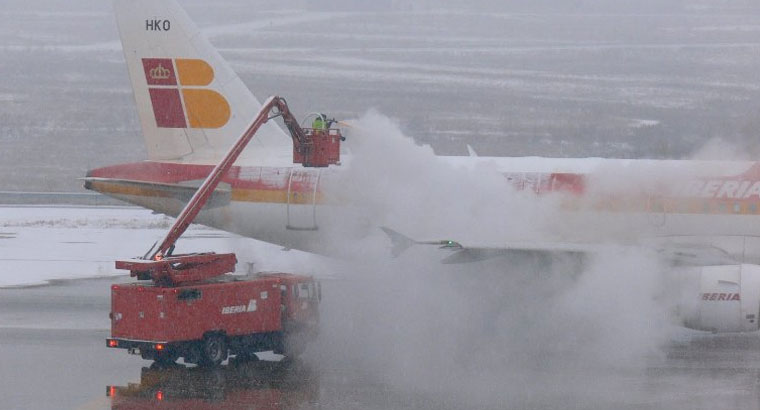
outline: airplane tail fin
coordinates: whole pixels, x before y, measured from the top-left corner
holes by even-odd
[[[262,105],[214,48],[175,0],[113,0],[120,35],[148,154],[149,160],[174,160],[191,163],[216,163],[244,131]],[[240,160],[256,159],[259,164],[268,159],[290,155],[291,139],[273,122],[269,122],[259,130]]]

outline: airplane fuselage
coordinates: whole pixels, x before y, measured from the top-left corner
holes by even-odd
[[[747,262],[757,262],[760,258],[760,241],[756,237],[760,228],[760,175],[755,176],[757,164],[739,163],[712,175],[699,164],[684,161],[645,161],[624,161],[624,168],[617,168],[619,183],[610,185],[598,180],[598,168],[589,167],[585,172],[551,172],[534,165],[530,171],[518,172],[507,164],[509,159],[477,158],[481,161],[502,161],[500,169],[505,178],[504,190],[514,189],[518,194],[553,200],[559,216],[548,222],[542,220],[544,231],[555,241],[610,242],[638,240],[642,237],[719,247]],[[290,248],[319,253],[340,254],[325,237],[334,234],[346,237],[366,235],[369,229],[387,224],[353,205],[359,202],[344,190],[334,190],[334,181],[350,170],[318,169],[289,166],[278,167],[236,166],[226,176],[210,203],[197,219],[199,223]],[[89,172],[86,187],[131,203],[169,215],[177,215],[191,194],[210,171],[213,166],[162,162],[143,162],[100,168]],[[642,166],[670,170],[685,166],[688,171],[671,178],[636,179],[631,176]],[[456,166],[464,166],[476,158],[450,157],[445,160]],[[554,169],[571,168],[572,160],[560,160]],[[522,238],[504,237],[504,243]],[[689,168],[702,170],[692,173]]]

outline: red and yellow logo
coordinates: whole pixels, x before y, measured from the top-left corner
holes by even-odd
[[[226,99],[219,93],[206,87],[214,80],[214,70],[205,60],[195,59],[143,58],[142,61],[155,117],[158,128],[218,128],[224,126],[230,118],[230,106]]]

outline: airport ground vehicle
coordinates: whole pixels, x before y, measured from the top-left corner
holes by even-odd
[[[228,352],[245,357],[263,351],[272,350],[276,353],[295,356],[299,354],[307,342],[318,334],[318,308],[320,290],[319,283],[309,276],[280,273],[268,273],[244,277],[222,276],[207,281],[186,283],[179,286],[161,286],[154,283],[131,283],[112,286],[112,333],[107,342],[109,347],[129,349],[133,353],[139,353],[143,358],[163,362],[172,362],[182,356],[186,362],[212,366],[218,365],[227,358]]]
[[[269,350],[288,355],[297,355],[307,341],[316,334],[318,323],[318,305],[321,295],[319,284],[308,276],[281,273],[259,274],[247,277],[225,275],[234,271],[237,260],[235,254],[202,253],[172,255],[175,243],[213,195],[216,188],[258,129],[270,119],[281,116],[291,131],[294,145],[294,161],[299,160],[306,166],[326,166],[339,160],[340,135],[300,129],[282,97],[271,97],[263,106],[253,121],[237,142],[206,178],[185,207],[159,246],[150,249],[142,259],[116,261],[116,268],[129,270],[136,279],[153,281],[112,286],[111,338],[107,339],[107,347],[128,349],[132,353],[138,353],[144,358],[164,362],[172,362],[182,356],[186,362],[215,366],[226,359],[229,351],[243,356]]]

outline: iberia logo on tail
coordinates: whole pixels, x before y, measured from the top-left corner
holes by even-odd
[[[142,61],[147,82],[156,123],[159,128],[219,128],[225,125],[230,117],[230,106],[226,99],[219,93],[206,87],[214,80],[214,70],[206,61],[198,59],[143,58]]]

